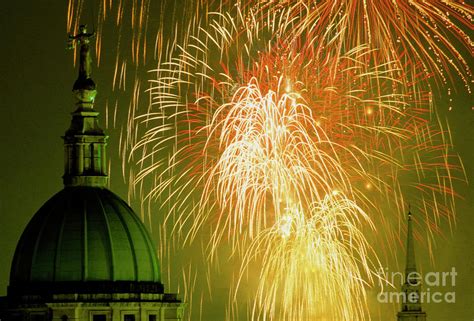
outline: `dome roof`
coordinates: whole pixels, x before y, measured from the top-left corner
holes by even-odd
[[[30,221],[23,233],[15,251],[10,278],[10,287],[20,286],[27,289],[32,284],[68,283],[75,282],[83,284],[93,282],[118,284],[134,282],[160,284],[160,274],[157,256],[151,237],[140,219],[126,203],[116,195],[105,188],[87,186],[65,187],[43,205]]]

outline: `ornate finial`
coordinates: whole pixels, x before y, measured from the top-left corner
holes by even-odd
[[[86,103],[90,104],[94,101],[96,93],[95,89],[96,87],[94,82],[91,77],[92,71],[92,61],[90,53],[90,39],[95,37],[95,33],[87,33],[87,25],[80,25],[78,34],[74,36],[69,34],[68,48],[74,48],[77,42],[80,46],[79,75],[73,86],[73,90],[76,94],[79,103]],[[92,107],[92,105],[86,107]]]

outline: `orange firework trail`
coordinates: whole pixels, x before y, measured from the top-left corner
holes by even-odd
[[[422,64],[421,72],[427,77],[434,76],[444,84],[452,81],[452,70],[462,79],[469,93],[472,80],[472,68],[465,57],[473,52],[474,46],[469,32],[463,31],[467,25],[472,28],[474,8],[463,1],[382,0],[378,1],[355,0],[283,0],[281,1],[248,1],[246,4],[258,23],[275,25],[275,33],[289,43],[302,36],[314,47],[316,54],[322,49],[331,47],[335,56],[361,44],[366,44],[373,49],[377,49],[371,58],[378,64],[391,63],[402,69],[406,67],[407,61],[416,61]],[[404,75],[413,79],[415,75],[409,74]],[[416,69],[413,73],[418,74]]]

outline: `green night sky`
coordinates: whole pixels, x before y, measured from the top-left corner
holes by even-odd
[[[72,85],[76,77],[72,51],[66,51],[66,1],[6,1],[2,3],[0,24],[3,37],[1,55],[1,122],[0,193],[0,296],[5,295],[9,276],[9,270],[16,244],[24,228],[39,207],[62,187],[63,149],[61,136],[68,127],[73,106]],[[474,189],[472,185],[474,181],[474,102],[460,82],[453,90],[452,110],[448,111],[449,103],[446,97],[437,97],[437,107],[442,117],[448,120],[454,140],[454,149],[462,158],[470,185],[459,184],[458,193],[456,226],[451,229],[445,224],[441,235],[436,237],[437,242],[433,250],[434,262],[430,260],[427,249],[422,245],[417,246],[418,267],[424,271],[450,271],[454,266],[458,274],[455,287],[442,288],[438,291],[456,291],[456,303],[423,304],[430,321],[455,321],[472,320],[474,315]],[[110,41],[104,40],[102,63],[98,70],[95,66],[93,78],[98,85],[96,107],[101,113],[101,124],[105,128],[105,102],[115,102],[110,83],[114,62],[114,52],[108,53],[108,48],[114,48]],[[120,122],[124,122],[128,105],[121,106],[117,128],[108,128],[109,142],[109,157],[112,161],[111,180],[111,189],[126,200],[128,185],[122,180],[121,160],[118,154],[118,141],[120,133]],[[224,320],[225,311],[228,271],[221,269],[214,272],[212,279],[218,282],[212,301],[207,301],[202,320],[217,321]],[[376,290],[369,291],[371,311],[374,320],[395,320],[398,306],[376,303]],[[404,248],[400,245],[398,261],[391,259],[383,263],[392,271],[401,271],[404,263]],[[186,261],[192,250],[177,251],[174,265]],[[177,290],[177,282],[168,285],[165,278],[165,287],[172,292]],[[182,275],[179,269],[173,278],[179,279]],[[141,72],[145,73],[148,66],[140,66]],[[157,231],[155,227],[154,237],[158,240]],[[138,212],[137,204],[131,204]],[[204,258],[201,264],[206,265]]]

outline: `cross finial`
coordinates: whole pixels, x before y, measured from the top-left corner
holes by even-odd
[[[87,33],[87,25],[80,25],[78,34],[74,36],[74,35],[69,34],[68,45],[68,49],[72,49],[75,48],[75,42],[79,42],[81,44],[87,44],[89,43],[89,39],[95,37],[95,33]]]

